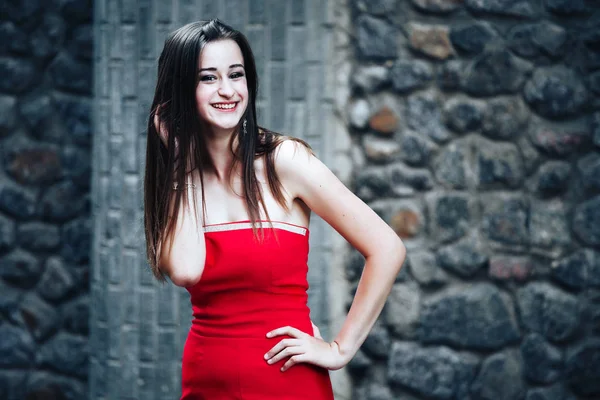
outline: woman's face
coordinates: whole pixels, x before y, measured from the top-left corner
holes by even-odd
[[[238,126],[240,120],[246,109],[248,102],[248,91],[243,57],[240,48],[234,40],[227,39],[207,43],[200,55],[196,92],[197,109],[203,121],[216,133],[220,131],[230,131]]]

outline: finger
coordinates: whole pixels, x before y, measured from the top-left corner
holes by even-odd
[[[305,352],[304,354],[300,354],[292,356],[286,363],[282,366],[281,371],[284,372],[295,365],[299,364],[300,363],[306,362],[307,358]]]
[[[293,347],[288,347],[283,350],[267,361],[270,364],[274,364],[286,358],[297,355],[303,353],[303,349],[299,346],[295,346]]]
[[[276,354],[288,347],[296,346],[300,344],[300,341],[297,339],[283,339],[263,356],[266,360],[272,357]]]
[[[307,335],[303,332],[295,328],[290,326],[285,326],[287,327],[282,327],[274,330],[267,333],[267,337],[270,338],[283,335],[287,335],[292,337],[299,338],[306,336]]]

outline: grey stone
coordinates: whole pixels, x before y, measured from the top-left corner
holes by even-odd
[[[32,130],[36,134],[38,130],[42,131],[49,118],[53,115],[54,110],[52,104],[51,98],[46,95],[36,95],[27,97],[21,100],[19,105],[20,113],[24,118],[25,121]],[[39,137],[44,135],[38,135]]]
[[[0,214],[0,254],[11,248],[15,242],[15,223],[10,219]]]
[[[12,283],[19,286],[28,288],[33,286],[37,280],[41,272],[41,266],[39,260],[29,253],[17,248],[10,253],[2,257],[1,260],[0,276],[8,282]]]
[[[525,0],[464,0],[468,9],[477,14],[484,13],[523,18],[533,18],[537,16],[539,11],[535,3]]]
[[[465,194],[459,193],[433,194],[426,198],[430,215],[429,222],[429,231],[435,241],[446,242],[453,241],[462,237],[468,232],[471,220],[471,206],[469,198]]]
[[[65,374],[77,376],[83,378],[87,377],[87,370],[89,352],[88,347],[88,341],[86,338],[65,333],[58,333],[41,347],[38,357],[38,361],[41,365],[49,367],[52,369]]]
[[[6,368],[27,368],[31,366],[33,362],[35,349],[33,341],[31,337],[27,332],[22,330],[7,323],[2,323],[0,326],[0,337],[3,337],[0,341],[0,366]]]
[[[591,332],[597,335],[600,333],[600,290],[589,290],[585,292],[586,295],[585,320],[591,328]],[[596,270],[600,270],[600,262],[596,262]]]
[[[593,92],[596,94],[600,94],[600,71],[590,74],[587,78],[587,82],[588,82],[586,86]]]
[[[357,66],[352,76],[352,83],[367,93],[373,92],[388,84],[390,81],[390,76],[389,71],[386,67],[377,65],[371,65],[367,66]]]
[[[531,333],[524,338],[520,346],[520,350],[523,362],[525,376],[530,380],[537,383],[550,383],[555,381],[560,377],[563,367],[563,359],[561,350],[545,341],[545,340],[539,333]]]
[[[568,353],[566,360],[566,377],[569,385],[575,393],[584,396],[595,397],[600,395],[600,342],[597,338],[587,340],[576,346],[573,350]]]
[[[588,191],[593,192],[600,192],[600,154],[596,153],[591,153],[581,158],[577,163],[577,167],[581,176],[583,185]]]
[[[600,286],[600,254],[590,249],[579,249],[573,253],[559,260],[552,263],[551,276],[559,282],[571,288],[580,289],[590,286]]]
[[[27,190],[21,187],[4,185],[0,190],[0,210],[19,219],[29,219],[35,215],[36,200],[32,194]]]
[[[91,162],[90,151],[87,149],[83,149],[73,146],[63,146],[61,154],[61,162],[63,169],[64,177],[73,181],[81,190],[89,191],[91,184]]]
[[[529,70],[529,65],[513,56],[507,50],[491,50],[482,53],[470,62],[464,73],[462,83],[462,89],[471,95],[480,97],[514,93],[520,90],[525,78],[525,73]]]
[[[500,353],[494,354],[486,358],[482,363],[481,368],[471,387],[471,394],[474,398],[484,400],[511,400],[523,398],[525,394],[525,385],[522,378],[522,364],[518,352],[510,350]]]
[[[529,120],[529,111],[521,99],[517,97],[501,97],[492,99],[488,102],[483,116],[482,127],[483,134],[493,139],[506,140],[512,140],[522,135],[526,130]]]
[[[69,53],[80,59],[91,61],[93,54],[93,28],[92,24],[85,24],[76,27],[73,31],[71,39],[67,44],[67,46]]]
[[[584,0],[544,0],[547,9],[552,12],[557,14],[566,15],[570,15],[584,13],[587,9]]]
[[[361,15],[356,19],[357,35],[357,43],[359,55],[364,59],[380,60],[393,59],[397,57],[398,48],[397,44],[398,38],[398,32],[396,28],[385,20],[376,18],[366,15]]]
[[[21,54],[27,53],[29,46],[28,48],[27,34],[19,27],[10,21],[3,21],[0,25],[0,37],[5,38],[0,44],[0,52],[3,53],[10,51]]]
[[[64,124],[69,133],[67,142],[87,146],[91,145],[91,104],[89,99],[85,98],[62,95],[55,94],[53,98],[56,109],[61,117]]]
[[[21,290],[9,285],[5,284],[3,280],[0,280],[0,292],[3,294],[0,297],[0,313],[8,315],[15,309],[21,299],[23,293]]]
[[[463,133],[474,130],[479,128],[482,120],[483,109],[484,109],[483,103],[465,98],[452,98],[444,105],[444,119],[447,126],[454,131],[459,133]]]
[[[563,194],[567,189],[570,181],[572,169],[570,163],[563,161],[549,161],[540,166],[533,180],[533,186],[537,192],[544,196],[551,196]]]
[[[92,225],[89,218],[86,216],[84,217],[78,218],[65,224],[62,230],[62,238],[63,246],[61,252],[62,257],[66,262],[78,264],[83,264],[89,261],[91,246]]]
[[[370,355],[374,358],[383,359],[387,359],[391,349],[391,340],[386,327],[379,323],[376,323],[369,333],[362,346],[365,353]]]
[[[38,341],[43,341],[56,331],[60,324],[59,316],[56,310],[47,303],[32,293],[31,292],[25,296],[19,307],[19,313],[23,323],[28,329],[32,336]]]
[[[17,241],[22,248],[35,252],[47,252],[56,249],[60,243],[60,232],[57,226],[38,222],[31,222],[29,223],[24,223],[19,225],[17,232]]]
[[[42,196],[39,203],[39,214],[49,221],[58,222],[64,222],[78,215],[83,209],[84,203],[81,197],[82,194],[76,186],[70,181],[63,181],[47,189]]]
[[[44,59],[54,56],[59,51],[63,44],[66,31],[65,23],[60,16],[50,13],[45,13],[40,24],[35,29],[30,36],[30,47],[32,54],[36,57]]]
[[[591,119],[591,127],[594,145],[600,148],[600,112],[595,112],[597,113],[594,113]]]
[[[411,274],[420,285],[427,286],[440,286],[444,284],[448,281],[448,276],[444,270],[439,267],[435,255],[427,251],[415,251],[410,253],[410,268]]]
[[[89,332],[89,323],[90,305],[89,296],[83,295],[68,303],[62,308],[61,313],[63,317],[63,328],[68,332],[83,336],[88,336]]]
[[[383,311],[384,318],[392,334],[397,337],[408,339],[414,338],[419,320],[420,294],[418,286],[413,282],[407,282],[405,283],[397,283],[393,286]]]
[[[355,181],[358,195],[365,200],[369,200],[376,197],[384,197],[391,189],[389,175],[386,169],[382,167],[370,166],[359,171]]]
[[[586,244],[593,246],[600,246],[600,196],[596,196],[578,205],[575,209],[572,225],[572,229],[580,240]]]
[[[444,187],[454,189],[463,189],[467,187],[467,178],[469,171],[467,164],[468,156],[465,142],[453,141],[443,149],[434,161],[434,171],[436,178]]]
[[[398,163],[399,164],[391,164],[388,168],[391,188],[394,193],[397,190],[401,187],[407,187],[419,191],[425,191],[431,189],[433,186],[433,178],[428,170],[411,168]]]
[[[578,302],[576,297],[561,290],[545,282],[533,282],[518,290],[517,293],[517,299],[520,311],[521,323],[529,330],[533,332],[539,333],[551,341],[561,341],[568,340],[574,334],[578,327],[580,322]]]
[[[523,180],[523,163],[520,153],[514,144],[504,143],[495,143],[484,140],[480,140],[476,147],[477,173],[478,183],[481,188],[494,188],[499,187],[516,188],[520,186]]]
[[[368,368],[372,366],[373,362],[359,349],[355,355],[346,366],[355,374],[363,374]]]
[[[390,69],[389,74],[395,91],[399,93],[407,93],[425,86],[432,80],[433,74],[431,67],[426,62],[418,60],[397,60]]]
[[[64,16],[69,20],[73,22],[80,22],[89,21],[92,17],[92,12],[93,8],[92,4],[92,0],[60,0],[60,9]]]
[[[565,53],[567,40],[567,35],[566,30],[559,26],[546,22],[536,24],[530,24],[518,25],[509,31],[508,36],[508,45],[511,50],[521,57],[532,58],[538,58],[544,56],[556,57]]]
[[[437,13],[448,13],[456,10],[462,7],[464,0],[412,0],[412,2],[415,6],[421,10],[428,12]]]
[[[0,371],[0,398],[9,400],[16,399],[25,399],[25,392],[27,373],[24,371]]]
[[[476,22],[465,25],[453,27],[450,32],[450,39],[454,48],[461,52],[471,55],[479,54],[485,50],[487,45],[497,36],[489,24],[480,22]]]
[[[43,9],[42,4],[40,0],[25,0],[23,1],[8,1],[3,4],[3,11],[8,19],[17,22],[22,23],[28,20],[32,20],[34,21],[38,18],[36,18]]]
[[[419,339],[424,343],[440,343],[472,349],[487,350],[497,349],[513,342],[519,338],[519,330],[514,314],[512,302],[509,297],[505,296],[493,285],[486,283],[477,283],[464,288],[455,287],[439,293],[424,301],[421,308],[419,332]]]
[[[536,112],[545,117],[553,119],[559,119],[575,115],[582,111],[588,97],[587,91],[582,81],[576,72],[563,66],[554,66],[556,67],[540,68],[536,69],[532,77],[525,86],[524,91],[524,98]]]
[[[527,199],[514,195],[498,195],[494,195],[486,196],[482,201],[484,208],[483,212],[481,229],[484,236],[494,245],[501,248],[507,248],[515,250],[522,250],[529,244],[529,232],[528,225],[530,208]]]
[[[79,400],[87,398],[88,394],[88,390],[87,386],[79,380],[68,377],[60,376],[44,372],[35,371],[31,374],[28,381],[26,399],[44,399]]]
[[[437,147],[434,143],[413,131],[408,130],[404,130],[399,136],[398,140],[400,148],[400,159],[410,166],[419,167],[424,167],[428,165],[431,158]]]
[[[388,373],[389,381],[393,384],[409,388],[424,397],[432,399],[454,399],[461,391],[459,386],[462,379],[469,380],[475,373],[475,367],[472,358],[463,356],[445,347],[436,347],[422,348],[413,343],[397,342],[393,344],[388,366]]]
[[[536,388],[528,390],[525,400],[567,400],[565,390],[563,384],[556,384],[548,387]]]
[[[392,161],[397,159],[400,149],[398,142],[392,139],[382,138],[372,134],[367,134],[363,136],[363,145],[365,153],[368,159],[377,163],[383,163]]]
[[[375,15],[382,16],[393,15],[396,11],[397,4],[397,0],[354,0],[355,5],[360,11],[369,13]]]
[[[438,86],[445,91],[454,91],[458,90],[462,87],[464,71],[466,67],[466,63],[460,60],[450,60],[442,64],[437,73],[436,78]]]
[[[45,299],[51,301],[55,301],[60,300],[66,296],[74,287],[74,283],[73,279],[69,273],[64,267],[61,259],[57,257],[51,257],[47,259],[44,273],[38,284],[37,289],[38,293]]]
[[[53,60],[48,69],[53,81],[57,88],[70,92],[84,94],[91,94],[92,83],[91,70],[87,64],[81,61],[76,59],[67,53],[61,51]]]
[[[437,258],[439,265],[445,269],[465,278],[471,277],[475,274],[484,266],[488,263],[489,257],[482,251],[474,240],[468,239],[439,249],[437,253]]]
[[[348,116],[351,126],[361,129],[366,127],[370,117],[371,111],[368,102],[364,99],[355,99],[349,103],[348,108]]]
[[[567,209],[561,200],[546,202],[536,202],[531,204],[529,225],[530,235],[531,251],[545,257],[555,258],[561,256],[571,246],[571,237],[569,227],[567,221]]]
[[[0,91],[12,94],[20,94],[30,89],[37,81],[38,74],[36,73],[36,69],[31,61],[24,59],[4,57],[0,57],[0,74],[3,78],[0,82]]]
[[[11,134],[16,125],[17,120],[16,107],[16,97],[0,95],[0,108],[2,111],[0,114],[0,138]]]
[[[407,100],[405,112],[406,123],[409,128],[421,134],[426,135],[436,142],[441,143],[448,141],[452,136],[445,127],[442,121],[442,115],[438,99],[430,93],[411,95]]]
[[[383,384],[376,383],[372,383],[365,388],[364,400],[392,400],[397,398],[392,392],[389,387],[388,387]],[[410,400],[409,398],[405,400]]]

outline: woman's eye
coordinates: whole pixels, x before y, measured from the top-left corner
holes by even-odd
[[[200,76],[200,81],[207,82],[212,81],[216,79],[214,76],[210,75]]]
[[[230,75],[231,80],[232,79],[235,79],[243,77],[245,75],[241,72],[235,72]]]

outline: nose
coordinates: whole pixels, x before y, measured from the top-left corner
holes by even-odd
[[[223,97],[229,98],[233,96],[234,92],[233,88],[230,81],[228,79],[224,79],[222,80],[218,90],[218,94]]]

